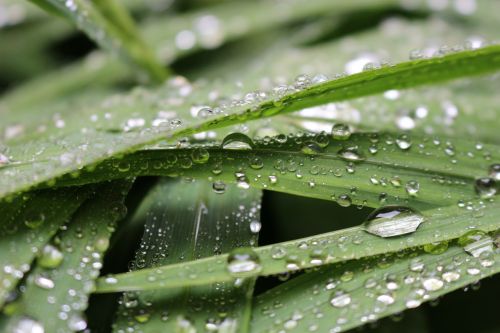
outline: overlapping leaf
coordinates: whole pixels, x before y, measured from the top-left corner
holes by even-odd
[[[152,268],[167,264],[178,263],[211,255],[215,253],[226,252],[238,247],[256,246],[257,234],[251,230],[251,225],[259,224],[260,206],[260,191],[256,190],[246,191],[229,186],[225,195],[215,194],[205,182],[192,183],[164,180],[150,192],[134,217],[134,223],[145,223],[145,232],[132,266],[134,270],[146,267]],[[136,293],[134,292],[124,293],[114,327],[117,332],[133,329],[148,332],[190,330],[204,330],[206,327],[233,332],[247,332],[251,310],[251,297],[255,280],[249,279],[236,286],[231,283],[220,283],[194,288],[185,288]]]

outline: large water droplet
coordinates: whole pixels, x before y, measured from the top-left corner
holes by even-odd
[[[37,260],[39,265],[44,268],[55,268],[59,266],[62,262],[64,258],[64,254],[56,247],[50,244],[46,244],[43,248],[40,255]]]
[[[350,138],[351,134],[351,132],[348,126],[344,124],[338,123],[333,126],[331,132],[333,139],[338,140],[346,140]]]
[[[386,206],[377,209],[368,216],[366,221],[363,225],[364,230],[372,234],[382,237],[392,237],[415,232],[419,225],[424,222],[424,217],[416,211],[408,207],[398,206]]]
[[[322,152],[322,148],[317,143],[312,141],[308,141],[302,146],[301,150],[304,154],[309,155],[316,155],[321,153]]]
[[[232,133],[226,136],[223,140],[221,144],[222,149],[235,150],[249,150],[253,148],[253,142],[249,137],[244,134],[235,132],[237,133]]]
[[[38,275],[34,277],[34,284],[43,289],[52,289],[56,286],[55,285],[54,281],[46,277],[41,275]]]
[[[9,332],[18,333],[44,333],[45,331],[43,325],[37,321],[29,317],[24,316],[16,320],[16,321],[10,328]]]
[[[492,164],[489,168],[489,176],[495,180],[498,181],[500,181],[500,163],[495,163],[497,164]],[[0,167],[1,165],[1,160],[0,162]]]
[[[235,277],[247,277],[256,275],[262,268],[260,264],[260,259],[258,255],[250,248],[237,248],[230,253],[227,259],[227,268],[230,274]]]
[[[475,184],[475,189],[477,194],[482,198],[489,198],[494,196],[497,192],[497,188],[495,180],[492,178],[487,177],[483,177],[483,178],[476,179]]]
[[[330,303],[333,307],[340,308],[344,307],[350,304],[351,302],[351,296],[347,293],[343,291],[336,291],[332,296],[331,300],[330,298]]]
[[[197,148],[193,150],[191,154],[192,161],[195,163],[200,164],[206,163],[209,159],[210,155],[208,151],[206,149],[202,148]]]
[[[362,161],[366,158],[360,153],[359,153],[356,147],[346,147],[348,148],[343,148],[338,151],[337,153],[338,157],[339,157],[345,160],[350,161],[357,162]]]

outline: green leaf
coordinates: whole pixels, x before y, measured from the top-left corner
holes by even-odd
[[[13,331],[27,319],[34,320],[48,332],[59,332],[78,331],[86,328],[86,324],[83,313],[87,306],[88,295],[94,290],[94,280],[98,277],[102,262],[102,256],[109,244],[109,238],[116,227],[116,222],[125,216],[126,210],[123,201],[130,187],[130,181],[124,181],[106,184],[100,187],[98,193],[82,205],[66,228],[61,231],[54,241],[54,246],[59,247],[63,256],[62,261],[55,262],[38,261],[38,265],[30,272],[21,289],[20,296],[4,310],[5,315],[0,319],[0,325],[4,331]],[[70,199],[67,203],[59,198],[58,204],[74,205]]]
[[[133,219],[133,223],[144,223],[145,229],[142,241],[132,265],[132,270],[182,262],[229,251],[236,247],[256,246],[257,236],[250,231],[250,223],[259,223],[261,193],[257,190],[245,191],[230,186],[224,195],[214,193],[209,185],[203,182],[190,183],[162,180],[146,197]],[[176,289],[124,294],[114,326],[115,331],[139,330],[143,332],[175,331],[193,329],[201,331],[210,326],[221,330],[226,329],[230,332],[247,332],[251,308],[251,297],[255,279],[248,279],[236,285],[229,283],[217,283],[201,287]]]
[[[16,286],[17,282],[28,272],[36,256],[41,254],[44,246],[65,223],[70,219],[72,215],[90,194],[89,188],[69,188],[65,189],[38,191],[14,198],[11,202],[0,202],[0,215],[2,219],[0,233],[0,264],[3,268],[0,272],[0,308],[4,304],[10,293]]]
[[[460,52],[430,59],[412,61],[361,73],[323,83],[276,98],[275,96],[250,108],[245,104],[241,107],[231,107],[226,116],[207,121],[189,120],[175,113],[160,119],[162,126],[153,127],[154,119],[158,119],[158,106],[164,107],[171,106],[177,110],[181,109],[180,105],[193,106],[180,95],[187,83],[180,81],[174,81],[170,84],[180,90],[167,93],[159,91],[154,94],[139,89],[132,96],[111,98],[101,105],[100,109],[92,108],[69,116],[65,119],[55,119],[50,132],[45,128],[31,137],[9,144],[11,160],[16,162],[0,169],[0,197],[17,192],[116,155],[126,153],[162,139],[183,136],[214,129],[256,119],[294,111],[330,102],[353,98],[385,91],[389,89],[399,89],[466,76],[476,75],[497,70],[500,65],[500,47],[494,45],[475,50]],[[204,93],[198,90],[198,94],[190,94],[190,101]],[[22,132],[28,129],[20,128]],[[140,109],[141,113],[135,113]]]
[[[417,231],[403,236],[387,238],[376,236],[365,231],[363,226],[355,227],[277,244],[261,247],[254,249],[260,259],[262,270],[257,274],[265,276],[350,260],[397,252],[438,242],[445,242],[452,239],[458,238],[470,230],[477,229],[486,232],[498,230],[500,225],[496,217],[500,209],[500,204],[496,202],[486,203],[482,201],[471,201],[465,208],[456,205],[425,211],[422,215],[425,221],[419,227]],[[105,279],[99,279],[97,285],[97,292],[114,292],[128,290],[143,290],[201,285],[209,283],[234,280],[227,270],[227,254],[179,264],[169,265],[160,268],[139,270],[139,271],[115,275],[115,284],[107,283]]]
[[[457,139],[411,135],[404,133],[355,133],[347,140],[335,140],[328,134],[287,136],[281,135],[253,143],[253,150],[231,150],[212,145],[188,149],[148,149],[120,158],[106,161],[87,172],[82,172],[78,178],[68,176],[60,179],[58,185],[77,185],[110,179],[148,175],[181,176],[227,183],[231,183],[327,200],[336,200],[344,206],[355,205],[375,207],[386,204],[410,204],[413,208],[423,209],[454,204],[461,200],[467,200],[475,196],[475,179],[488,175],[491,163],[500,159],[500,149],[494,145],[482,145],[479,151],[475,143]],[[340,154],[345,151],[354,152],[359,158],[350,160]]]
[[[500,272],[499,254],[494,252],[482,258],[476,258],[468,254],[459,246],[452,246],[446,252],[436,255],[413,251],[380,258],[374,258],[326,267],[305,274],[289,281],[256,297],[251,328],[251,332],[277,332],[284,329],[297,332],[313,331],[324,332],[340,332],[367,324],[386,316],[417,307],[422,303],[433,300],[454,290],[462,288],[479,280]]]
[[[135,26],[126,9],[121,6],[119,2],[113,0],[106,2],[97,1],[91,2],[79,0],[30,0],[53,14],[65,17],[74,23],[78,28],[82,30],[101,47],[121,56],[128,61],[142,69],[154,80],[161,81],[167,76],[162,66],[158,64],[148,47],[142,40],[136,30]]]

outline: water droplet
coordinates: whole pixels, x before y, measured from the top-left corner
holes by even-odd
[[[351,135],[351,132],[348,126],[344,124],[338,123],[333,126],[331,132],[332,137],[336,140],[340,140],[344,141],[349,139]]]
[[[85,319],[79,314],[73,314],[68,320],[68,328],[72,331],[77,332],[85,330],[87,327],[87,323]]]
[[[484,232],[480,230],[473,230],[461,236],[458,240],[458,244],[463,247],[465,251],[474,257],[478,258],[485,253],[492,253],[494,248],[494,243],[493,238],[488,235]]]
[[[235,150],[249,150],[253,148],[253,142],[249,137],[244,134],[235,132],[228,135],[224,138],[221,144],[222,149]]]
[[[338,196],[337,201],[338,204],[343,207],[349,207],[352,203],[352,201],[349,195],[345,194],[342,194]]]
[[[192,151],[191,156],[193,162],[198,164],[202,164],[206,163],[209,159],[210,155],[208,151],[206,149],[202,148],[197,148]]]
[[[405,186],[406,192],[411,196],[417,196],[418,193],[420,189],[420,185],[417,181],[413,180],[411,180],[407,182]]]
[[[254,157],[250,159],[250,167],[253,169],[258,170],[263,168],[264,164],[264,163],[260,157]]]
[[[492,178],[487,177],[483,177],[483,178],[476,179],[475,184],[475,190],[478,195],[482,198],[489,198],[494,196],[497,192],[497,188],[495,180]]]
[[[496,163],[498,164],[492,164],[489,168],[489,176],[496,181],[500,181],[500,163]],[[1,165],[1,157],[0,159],[0,167]]]
[[[222,194],[225,193],[226,189],[226,184],[224,182],[220,181],[217,181],[213,183],[212,186],[213,191],[218,194]]]
[[[64,258],[64,254],[56,247],[50,244],[46,244],[43,248],[39,257],[37,261],[40,266],[44,268],[55,268],[59,266],[62,262]]]
[[[304,154],[309,155],[316,155],[321,153],[322,152],[322,148],[315,142],[311,141],[307,141],[302,147],[301,150]]]
[[[363,155],[359,153],[356,147],[346,147],[348,148],[343,148],[338,151],[337,153],[338,157],[339,157],[345,160],[350,161],[357,162],[362,161],[365,159]]]
[[[420,224],[424,222],[424,217],[418,212],[410,208],[401,206],[386,206],[377,209],[368,216],[366,221],[363,225],[364,230],[372,234],[382,237],[390,237],[402,235],[414,232],[416,231]]]
[[[331,299],[330,298],[330,303],[333,307],[340,308],[344,307],[350,304],[351,302],[351,296],[347,293],[343,291],[339,290],[339,291],[334,292]]]
[[[40,275],[36,275],[34,279],[34,284],[43,289],[53,289],[55,285],[54,281],[44,276]]]
[[[16,321],[11,327],[9,331],[15,333],[44,333],[45,331],[43,325],[37,321],[29,317],[24,316],[16,320]]]
[[[256,275],[262,268],[260,264],[260,259],[258,255],[250,248],[237,248],[231,252],[228,256],[227,261],[227,268],[230,274],[235,277],[247,277]]]
[[[393,304],[395,300],[393,295],[391,294],[381,294],[376,298],[377,300],[378,301],[386,305],[388,305]]]
[[[441,280],[435,277],[431,277],[424,279],[422,282],[423,287],[428,291],[436,291],[442,288],[444,284],[445,283]]]
[[[251,221],[250,226],[250,231],[255,234],[260,232],[261,228],[262,225],[260,221],[254,220],[255,221]]]
[[[441,242],[435,242],[427,244],[424,245],[423,248],[426,253],[435,254],[440,254],[445,252],[448,248],[448,241],[443,241]]]
[[[408,135],[404,134],[402,135],[401,135],[396,139],[396,143],[399,148],[403,150],[407,150],[411,147],[412,143]]]

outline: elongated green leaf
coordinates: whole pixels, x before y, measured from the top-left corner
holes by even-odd
[[[100,2],[90,2],[78,0],[30,0],[33,2],[54,14],[68,18],[73,22],[100,46],[123,57],[145,71],[154,80],[161,81],[165,78],[166,74],[162,66],[158,64],[152,55],[149,49],[139,36],[133,23],[126,10],[122,8],[119,2],[115,1],[108,1],[105,6]],[[104,7],[105,11],[100,11],[101,7]]]
[[[410,252],[389,257],[358,261],[323,268],[318,271],[307,273],[256,297],[251,332],[277,332],[283,330],[299,332],[309,331],[328,332],[340,332],[369,323],[386,316],[417,307],[422,303],[433,300],[454,290],[460,289],[481,279],[500,272],[500,254],[492,252],[481,258],[476,258],[468,254],[459,246],[453,246],[444,253],[436,255],[419,252]]]
[[[109,238],[116,225],[116,221],[122,218],[126,211],[123,201],[131,182],[124,181],[103,185],[96,196],[88,201],[79,209],[66,229],[62,231],[55,241],[63,258],[55,260],[53,256],[38,262],[37,266],[30,272],[21,290],[20,298],[9,305],[0,321],[1,331],[15,331],[25,326],[27,320],[34,321],[48,332],[62,332],[77,331],[85,329],[86,323],[82,314],[87,306],[88,295],[94,290],[94,280],[98,277],[102,262],[102,255],[106,250],[109,243]],[[73,205],[70,199],[68,203],[59,200],[57,204]]]
[[[487,232],[498,230],[499,223],[496,217],[500,209],[499,202],[485,203],[481,201],[473,201],[465,207],[460,207],[456,205],[427,211],[422,214],[424,221],[416,232],[397,237],[386,238],[373,235],[365,231],[363,226],[355,227],[287,242],[256,248],[255,251],[260,258],[262,269],[258,274],[263,275],[270,275],[354,259],[358,259],[385,253],[396,252],[437,242],[441,242],[460,237],[471,229],[478,229]],[[197,285],[216,282],[229,281],[233,279],[227,269],[227,254],[194,261],[187,264],[165,266],[160,268],[144,270],[116,275],[114,283],[108,283],[104,278],[98,281],[97,292],[113,292],[125,290],[142,290]],[[396,216],[393,221],[396,227],[400,221]]]
[[[354,204],[375,207],[384,204],[411,204],[414,208],[426,209],[431,207],[455,204],[460,200],[466,200],[475,196],[475,179],[487,176],[493,161],[500,161],[499,148],[493,145],[482,145],[479,151],[475,143],[461,140],[433,137],[411,136],[403,132],[399,134],[382,134],[376,133],[354,134],[347,140],[332,139],[329,134],[290,136],[280,135],[271,139],[253,143],[253,150],[233,150],[214,147],[183,149],[144,150],[120,159],[111,159],[76,178],[66,177],[60,180],[61,185],[75,185],[101,180],[142,175],[163,175],[192,177],[211,180],[215,182],[235,183],[241,186],[249,186],[328,200],[336,200],[343,206]]]
[[[145,223],[145,232],[133,264],[133,269],[152,267],[195,259],[230,250],[236,247],[256,245],[257,234],[251,232],[251,224],[259,224],[260,202],[260,190],[245,191],[230,186],[225,195],[216,194],[205,182],[189,183],[178,181],[162,181],[148,195],[134,218],[138,222]],[[178,331],[188,329],[201,331],[210,326],[221,330],[225,329],[229,332],[247,332],[250,315],[251,297],[255,280],[249,279],[236,286],[231,283],[218,283],[202,287],[134,293],[126,293],[122,299],[114,329],[118,332],[130,330],[138,330],[142,332]]]
[[[181,88],[169,96],[179,96],[177,100],[171,98],[163,105],[165,96],[160,93],[154,95],[138,90],[136,98],[120,98],[108,100],[99,110],[93,109],[66,119],[55,119],[55,127],[61,129],[59,138],[49,134],[36,134],[29,140],[21,140],[10,145],[11,161],[18,161],[0,169],[0,196],[20,191],[117,154],[126,153],[167,137],[182,136],[235,124],[250,120],[272,116],[330,102],[373,94],[394,88],[402,88],[493,71],[500,67],[500,47],[494,45],[471,51],[466,51],[430,59],[412,61],[357,74],[319,84],[275,99],[274,97],[253,107],[244,106],[228,109],[229,115],[204,122],[177,118],[178,114],[171,114],[157,118],[158,106],[177,105],[183,105],[182,88],[187,86],[178,82],[171,83]],[[82,116],[89,121],[89,127],[82,131]],[[162,125],[154,127],[154,119],[159,119]],[[138,119],[134,117],[138,109],[142,110]],[[100,115],[106,120],[98,122]],[[59,145],[52,144],[59,141]]]
[[[21,197],[16,198],[11,202],[0,202],[0,226],[0,266],[4,269],[0,270],[0,307],[2,306],[18,282],[30,268],[35,257],[43,252],[43,247],[53,236],[71,217],[76,210],[89,195],[88,189],[70,188],[57,190],[45,190],[27,194]]]

